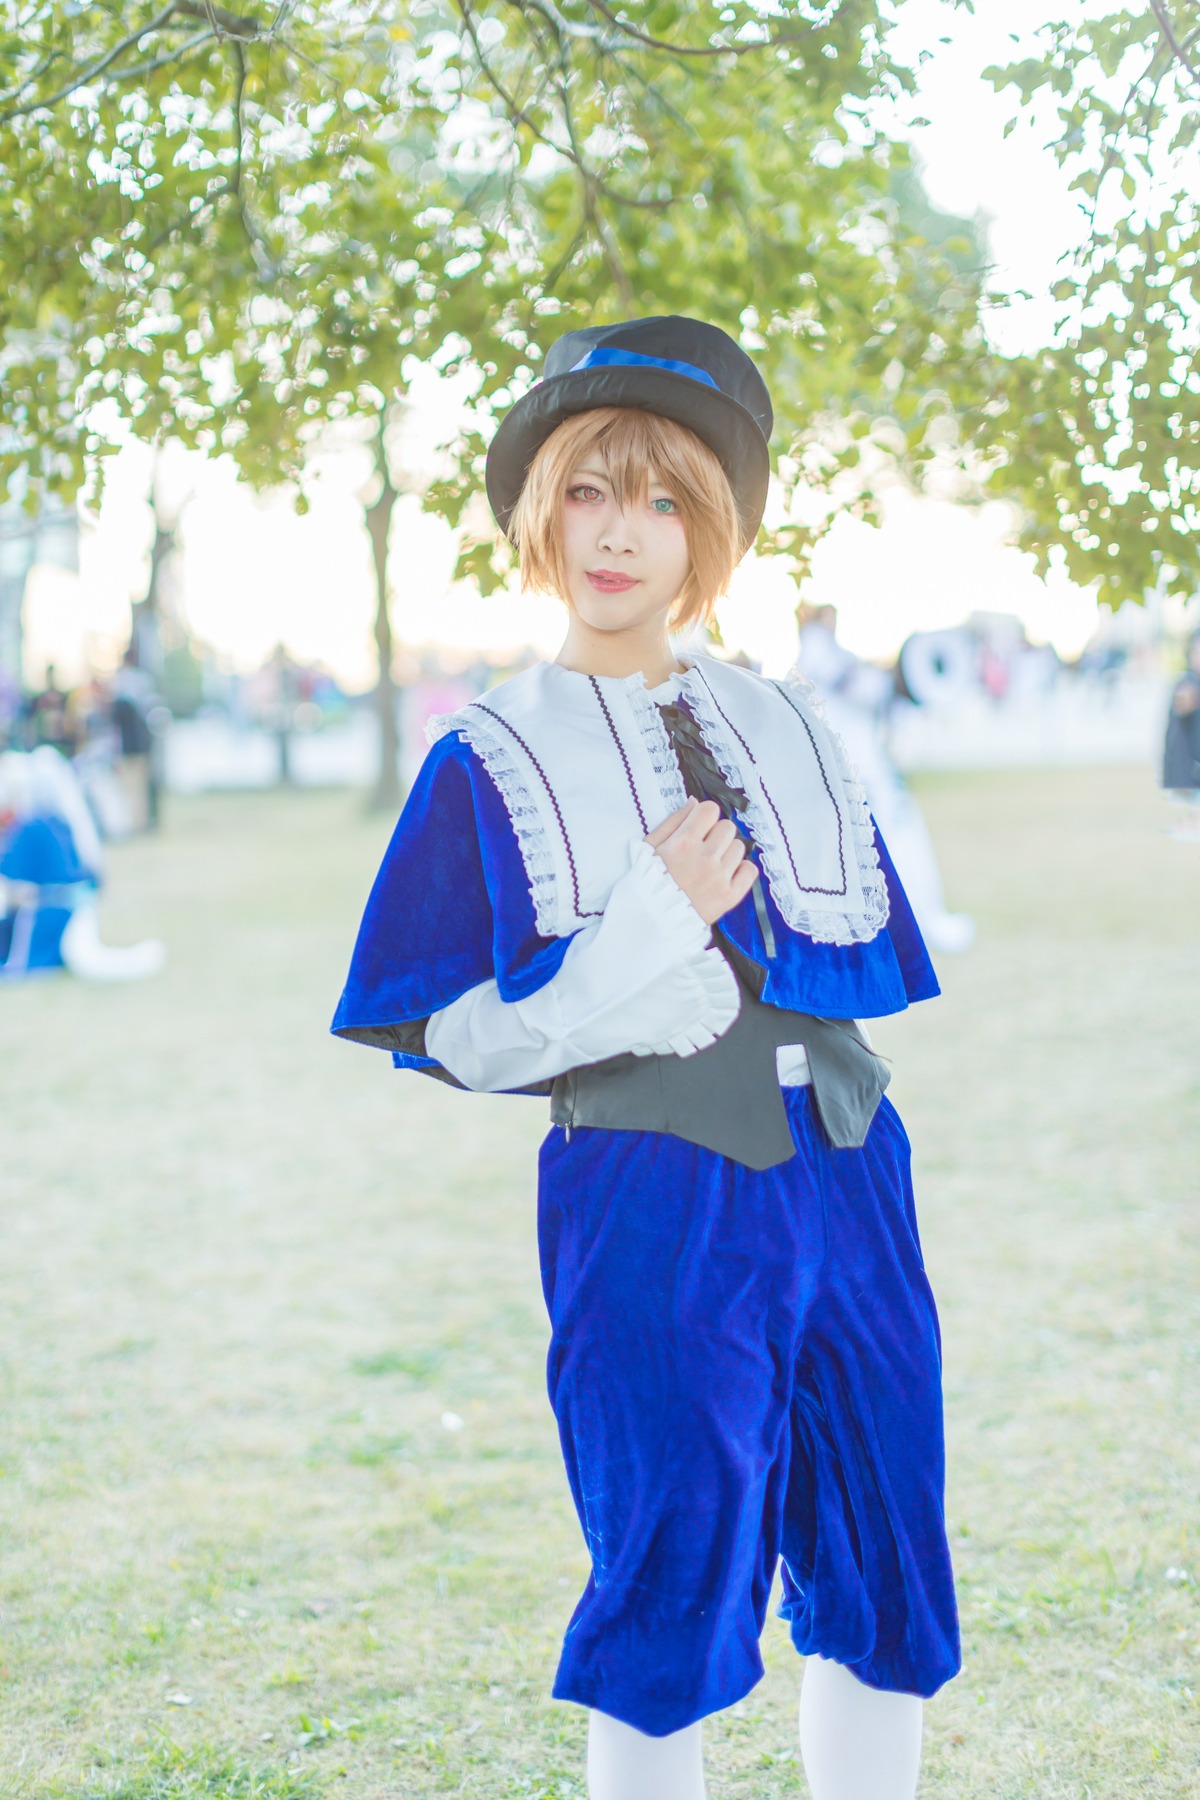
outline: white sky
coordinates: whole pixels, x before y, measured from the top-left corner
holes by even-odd
[[[322,660],[353,687],[364,687],[371,677],[371,597],[368,547],[357,494],[366,472],[358,452],[325,459],[307,517],[296,517],[285,494],[255,497],[225,463],[178,456],[165,465],[165,490],[172,502],[188,494],[181,571],[184,611],[193,632],[244,669],[253,668],[282,640],[302,660]],[[932,200],[950,212],[986,214],[998,286],[1033,294],[993,318],[993,336],[1006,349],[1030,348],[1050,335],[1054,313],[1048,296],[1058,257],[1078,238],[1081,217],[1045,143],[1049,129],[1023,121],[1006,140],[1002,133],[1016,96],[996,96],[981,70],[1015,54],[1011,33],[1031,30],[1047,13],[1032,0],[982,0],[973,18],[942,0],[898,0],[897,52],[903,61],[930,50],[911,113],[931,122],[913,133]],[[1075,654],[1095,628],[1096,605],[1062,578],[1045,584],[1006,542],[1007,510],[993,506],[974,512],[897,493],[881,530],[841,518],[818,550],[811,597],[838,604],[842,639],[862,655],[890,657],[910,631],[957,623],[977,608],[1017,612],[1034,638]],[[37,679],[48,654],[70,680],[82,675],[85,662],[113,665],[127,635],[129,598],[144,591],[151,524],[146,504],[149,454],[133,446],[117,460],[97,527],[84,533],[79,580],[60,570],[36,568],[30,577],[26,617],[26,673]],[[394,627],[403,642],[505,648],[529,642],[551,655],[561,639],[561,611],[555,603],[494,596],[486,601],[450,584],[453,555],[448,529],[405,502],[393,528]],[[793,655],[793,586],[778,568],[743,568],[720,618],[725,637],[776,669]]]

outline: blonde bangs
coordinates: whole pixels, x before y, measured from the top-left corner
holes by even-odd
[[[617,502],[623,508],[643,502],[653,480],[665,487],[681,509],[691,567],[668,620],[673,630],[709,618],[740,557],[740,527],[732,490],[716,455],[690,429],[663,416],[626,407],[592,409],[564,420],[539,447],[511,519],[508,533],[519,549],[522,583],[532,591],[552,593],[567,601],[561,526],[563,500],[573,473],[593,455],[603,457]]]

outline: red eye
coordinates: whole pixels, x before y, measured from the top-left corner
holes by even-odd
[[[583,484],[568,490],[568,497],[574,500],[581,500],[586,503],[601,499],[602,495],[598,489],[591,485]]]

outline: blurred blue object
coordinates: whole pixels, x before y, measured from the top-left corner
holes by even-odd
[[[0,875],[10,881],[45,887],[85,882],[93,888],[98,886],[98,879],[80,858],[73,833],[67,821],[58,817],[36,816],[18,822],[10,831],[0,851]]]
[[[64,820],[51,817],[35,817],[14,823],[0,848],[0,877],[36,891],[0,915],[0,972],[6,980],[20,979],[31,973],[63,966],[62,938],[71,919],[78,890],[95,890],[96,878],[80,860],[72,832]]]
[[[0,981],[16,981],[63,966],[79,978],[95,981],[138,979],[156,973],[163,965],[163,948],[155,939],[124,948],[105,947],[100,938],[97,905],[102,859],[98,835],[72,766],[52,748],[42,748],[28,755],[13,751],[0,758],[0,817],[7,817],[0,836]]]

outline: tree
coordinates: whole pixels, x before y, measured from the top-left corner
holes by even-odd
[[[231,453],[251,481],[303,480],[307,450],[328,423],[361,418],[377,450],[377,489],[367,511],[378,580],[381,720],[394,721],[385,579],[387,534],[398,484],[386,461],[389,420],[403,400],[406,355],[453,367],[475,356],[476,430],[457,445],[457,472],[429,500],[455,521],[473,489],[491,409],[536,376],[539,337],[578,320],[654,310],[699,312],[737,333],[763,358],[780,404],[779,441],[808,482],[845,484],[871,437],[913,478],[956,451],[955,419],[980,412],[995,383],[978,318],[983,275],[910,229],[894,188],[906,155],[879,128],[879,99],[902,101],[912,80],[887,54],[887,10],[870,0],[828,5],[651,0],[630,17],[604,0],[371,0],[337,6],[247,4],[238,14],[199,0],[109,10],[26,0],[0,41],[0,159],[13,178],[0,195],[0,343],[12,436],[0,456],[0,475],[24,465],[34,490],[74,491],[92,459],[125,430]],[[465,552],[485,581],[497,578],[490,540]],[[801,556],[812,533],[793,526],[785,540]],[[379,798],[395,801],[389,749]],[[871,483],[861,481],[850,503],[869,511]]]
[[[506,8],[455,0],[463,36],[453,65],[466,103],[492,112],[492,176],[478,203],[499,234],[526,252],[537,279],[511,310],[508,340],[521,348],[520,383],[536,376],[539,315],[554,311],[562,324],[620,317],[632,310],[688,311],[721,323],[756,352],[772,384],[785,474],[838,495],[840,504],[871,517],[878,495],[871,476],[882,454],[912,480],[961,451],[954,414],[987,393],[989,353],[978,321],[984,266],[916,230],[907,198],[921,189],[903,146],[888,142],[877,126],[879,101],[902,103],[913,79],[887,55],[885,14],[873,4],[826,9],[656,5],[638,9],[636,26],[611,7],[592,3],[560,8],[540,0]],[[484,369],[476,445],[461,444],[457,475],[436,490],[435,503],[454,519],[477,488],[481,446],[490,429],[489,401],[512,393],[511,371],[503,366]],[[818,526],[796,524],[772,534],[803,566]],[[468,548],[467,564],[485,586],[497,577],[490,537]]]
[[[1023,537],[1044,565],[1050,546],[1062,545],[1070,574],[1080,582],[1098,581],[1105,599],[1140,599],[1155,582],[1187,597],[1200,587],[1200,165],[1200,18],[1193,0],[1150,0],[1088,17],[1082,11],[1045,24],[1036,35],[1036,53],[987,72],[998,89],[1013,88],[1025,107],[1051,97],[1058,121],[1053,150],[1080,202],[1086,227],[1083,243],[1067,256],[1053,295],[1063,309],[1052,345],[1004,367],[996,394],[975,421],[979,443],[1000,465],[997,480],[1024,505]]]

